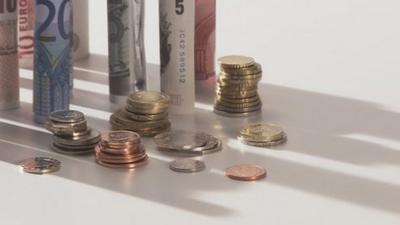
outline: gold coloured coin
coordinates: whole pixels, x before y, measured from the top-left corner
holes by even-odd
[[[244,56],[236,55],[230,55],[228,56],[220,57],[218,60],[218,62],[221,67],[232,68],[239,68],[248,67],[255,64],[255,62],[254,58]]]
[[[128,104],[132,104],[142,106],[151,106],[155,104],[161,104],[168,105],[170,100],[168,96],[160,92],[154,91],[139,91],[133,93],[128,96]]]
[[[247,103],[232,103],[221,101],[219,101],[214,104],[219,105],[220,105],[224,107],[232,108],[237,109],[249,108],[256,107],[262,104],[260,101],[258,101]]]
[[[273,141],[280,140],[283,136],[285,134],[284,130],[280,127],[270,124],[252,124],[247,126],[240,131],[240,134],[248,140],[257,142],[258,141]]]
[[[151,122],[155,123],[156,122],[164,119],[168,119],[168,111],[165,111],[161,113],[157,114],[140,114],[127,111],[125,108],[120,110],[123,117],[127,118],[127,119],[139,122]]]
[[[239,141],[240,141],[244,144],[257,147],[271,147],[280,145],[286,143],[287,139],[287,137],[285,133],[281,138],[281,139],[271,141],[253,140],[249,140],[248,137],[240,136],[238,136]]]
[[[262,72],[262,68],[260,64],[256,63],[254,65],[242,68],[231,68],[221,67],[221,73],[224,74],[228,74],[234,76],[252,75],[257,74],[261,74]]]

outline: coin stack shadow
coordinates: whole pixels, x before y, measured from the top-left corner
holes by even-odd
[[[177,153],[183,156],[191,156],[202,155],[217,152],[222,150],[222,141],[214,136],[205,133],[199,132],[194,132],[179,130],[173,131],[162,133],[154,137],[154,141],[160,151],[163,151],[169,153]]]
[[[221,57],[218,61],[220,66],[220,71],[217,83],[216,97],[214,107],[214,112],[222,116],[235,117],[245,117],[255,115],[261,112],[262,107],[262,103],[258,93],[258,83],[262,77],[262,68],[260,64],[256,63],[254,59],[250,57],[240,56],[227,56]]]
[[[100,134],[98,131],[87,126],[87,122],[85,117],[83,113],[77,111],[67,110],[65,111],[56,111],[50,114],[49,120],[45,123],[45,127],[54,134],[53,137],[53,142],[51,147],[54,151],[62,154],[73,155],[79,155],[90,154],[94,152],[94,148],[100,140]]]
[[[127,130],[139,133],[142,136],[154,136],[158,134],[170,130],[171,124],[168,118],[169,97],[166,95],[156,91],[139,91],[131,94],[128,97],[126,106],[112,114],[110,118],[110,122],[113,130]]]
[[[106,167],[128,169],[133,169],[143,165],[147,164],[148,158],[144,145],[141,143],[141,139],[140,135],[134,132],[128,131],[114,131],[102,134],[101,142],[96,146],[95,150],[96,154],[96,161],[101,165]]]

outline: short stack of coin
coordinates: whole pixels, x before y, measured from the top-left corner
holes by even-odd
[[[243,144],[259,147],[269,147],[279,145],[285,143],[287,139],[287,135],[282,128],[274,125],[266,124],[252,124],[242,129],[238,138]]]
[[[100,143],[96,147],[96,160],[100,165],[113,168],[117,168],[132,169],[146,164],[148,159],[144,146],[141,142],[141,138],[139,134],[134,132],[128,131],[112,131],[101,135],[102,137]]]
[[[184,131],[174,131],[162,133],[154,137],[154,141],[156,144],[159,150],[169,152],[181,153],[185,155],[200,155],[217,152],[222,150],[222,141],[214,136],[204,133],[200,132],[196,132]]]
[[[140,92],[135,92],[129,95],[126,107],[117,111],[110,117],[110,121],[114,130],[128,130],[136,132],[143,136],[152,136],[170,130],[171,124],[168,118],[169,98],[168,96],[162,93],[154,91],[138,91]]]
[[[215,103],[214,108],[214,112],[220,115],[234,117],[245,117],[255,115],[261,112],[262,104],[258,94],[258,83],[262,77],[262,69],[260,64],[256,63],[254,59],[250,57],[232,55],[219,58],[220,71],[217,86]]]
[[[72,155],[89,154],[94,152],[94,149],[100,139],[100,133],[97,131],[87,126],[87,122],[84,114],[78,111],[70,110],[63,111],[56,111],[50,114],[49,118],[45,125],[46,128],[54,134],[53,139],[52,149],[59,153]]]

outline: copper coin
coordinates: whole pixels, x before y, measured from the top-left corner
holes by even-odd
[[[121,158],[123,157],[115,158],[110,158],[106,157],[100,153],[101,154],[96,154],[97,159],[105,163],[118,164],[136,163],[141,161],[142,160],[147,157],[147,154],[144,153],[140,155],[133,157],[129,157]]]
[[[111,163],[102,162],[101,160],[97,159],[97,163],[103,166],[112,168],[127,169],[132,169],[146,165],[148,162],[148,158],[147,155],[144,159],[138,162],[132,163],[119,164]]]
[[[135,146],[128,146],[117,148],[113,148],[99,144],[101,145],[97,145],[95,149],[97,153],[98,152],[101,152],[109,154],[119,155],[132,154],[138,154],[145,151],[144,146],[140,144]]]
[[[265,178],[267,174],[266,170],[262,167],[257,165],[243,164],[245,165],[237,165],[230,167],[225,170],[225,175],[230,178],[235,180],[244,181],[254,181],[259,180]]]
[[[109,153],[111,153],[115,152],[116,154],[120,154],[120,153],[123,149],[127,149],[130,151],[132,151],[138,148],[139,145],[140,147],[140,140],[139,143],[129,143],[117,145],[112,144],[108,143],[103,140],[101,141],[100,142],[100,146],[103,147],[101,148],[106,150],[104,151],[109,151]]]
[[[145,153],[145,148],[143,145],[139,146],[137,150],[132,152],[127,152],[129,151],[123,152],[121,152],[117,154],[117,150],[113,151],[114,152],[103,151],[102,147],[99,145],[100,146],[96,146],[95,150],[96,154],[106,157],[113,158],[121,158],[134,157]]]
[[[110,144],[120,145],[128,143],[138,143],[140,140],[140,135],[137,133],[131,131],[121,130],[119,131],[113,131],[102,134],[102,140],[107,143]]]

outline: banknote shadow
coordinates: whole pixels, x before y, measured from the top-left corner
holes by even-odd
[[[398,165],[400,161],[400,127],[400,114],[386,110],[376,104],[334,96],[262,83],[258,88],[263,101],[263,113],[259,116],[243,119],[233,119],[221,117],[218,120],[225,133],[229,134],[233,137],[237,136],[237,131],[247,123],[264,122],[274,123],[284,127],[290,135],[290,143],[293,143],[288,150],[308,155],[321,157],[342,162],[365,165],[382,164],[389,164]],[[197,97],[198,102],[212,109],[214,94],[212,90],[212,84],[203,83],[198,90],[202,92]],[[222,124],[231,123],[228,121],[235,121],[233,127],[229,126],[229,130]]]
[[[244,119],[239,119],[216,116],[206,116],[211,113],[214,95],[212,91],[206,89],[212,86],[202,83],[203,93],[196,99],[201,105],[196,117],[197,128],[201,130],[208,130],[207,124],[214,124],[214,134],[227,138],[225,142],[233,142],[232,149],[223,159],[216,157],[210,161],[259,163],[269,169],[271,175],[266,182],[271,182],[280,185],[365,206],[399,213],[400,187],[389,183],[328,170],[326,169],[273,157],[264,156],[264,152],[269,150],[253,148],[240,144],[236,139],[239,130],[249,123],[265,122],[274,123],[284,127],[288,134],[289,140],[287,144],[274,149],[281,151],[298,153],[305,156],[321,158],[327,160],[332,160],[339,163],[373,168],[378,165],[398,166],[400,162],[400,141],[399,130],[396,124],[400,124],[400,114],[386,110],[375,104],[361,101],[267,84],[260,84],[259,88],[264,104],[262,115]],[[222,169],[227,165],[223,165],[217,169]],[[212,165],[222,165],[216,162]]]
[[[53,175],[116,192],[148,200],[194,213],[210,216],[225,216],[235,213],[234,209],[207,201],[196,193],[210,191],[227,191],[232,189],[239,188],[226,182],[217,174],[212,174],[205,172],[194,175],[182,174],[174,173],[168,169],[168,160],[159,159],[158,154],[151,140],[144,140],[147,147],[150,158],[149,164],[134,171],[128,171],[105,168],[98,165],[95,161],[94,156],[66,156],[53,152],[50,148],[52,140],[51,134],[27,128],[0,122],[0,160],[9,163],[16,165],[15,174],[20,173],[20,169],[16,164],[20,161],[26,158],[38,156],[44,156],[56,158],[62,162],[62,169]],[[207,179],[207,183],[203,182]]]
[[[108,74],[108,56],[95,54],[90,54],[90,56],[86,58],[80,60],[74,63],[74,78],[80,80],[100,84],[105,85],[109,85]],[[146,68],[146,78],[147,88],[151,90],[160,90],[160,69],[159,65],[151,63],[147,63]]]
[[[73,92],[73,96],[71,99],[71,104],[87,108],[98,110],[105,112],[114,112],[119,106],[110,103],[109,100],[108,96],[109,95],[100,93],[92,92],[87,90],[79,89],[75,88]],[[20,84],[21,88],[27,89],[31,91],[33,90],[32,83],[32,79],[20,78]]]
[[[211,82],[202,82],[197,84],[197,109],[195,115],[186,117],[171,115],[174,129],[189,129],[206,131],[223,139],[225,144],[224,151],[203,157],[209,170],[195,175],[187,175],[174,173],[168,170],[168,161],[174,157],[164,155],[157,151],[151,140],[144,140],[152,160],[149,165],[134,172],[127,173],[98,166],[92,157],[70,157],[53,153],[50,149],[51,135],[47,133],[14,124],[0,123],[0,144],[4,150],[0,151],[0,160],[12,163],[27,157],[37,155],[50,155],[63,161],[63,169],[54,175],[120,193],[145,199],[184,210],[208,216],[222,216],[230,214],[240,214],[240,210],[209,202],[196,196],[200,192],[216,192],[239,191],[245,188],[243,183],[231,181],[224,177],[223,170],[230,165],[240,163],[255,163],[265,166],[269,172],[269,178],[254,185],[265,185],[267,190],[269,184],[274,184],[364,206],[400,213],[400,207],[398,207],[400,187],[396,185],[296,162],[285,160],[278,156],[272,157],[262,153],[269,150],[252,148],[239,144],[236,140],[238,130],[246,124],[261,121],[275,123],[285,128],[290,141],[276,150],[297,153],[306,156],[312,156],[352,165],[371,166],[378,164],[400,164],[400,152],[396,144],[385,144],[399,142],[399,130],[395,125],[400,123],[400,115],[382,108],[378,105],[366,102],[267,84],[260,84],[259,90],[264,103],[262,115],[245,119],[235,119],[218,116],[212,113],[212,108],[214,93]],[[103,94],[82,92],[80,96],[81,104],[87,107],[107,112],[111,111],[107,95]],[[23,104],[22,109],[0,115],[3,118],[21,123],[28,123],[31,116],[31,104]],[[109,127],[107,121],[95,119],[94,114],[88,115],[98,129],[105,130]],[[21,82],[23,87],[31,90],[30,80]],[[355,135],[374,138],[355,138]],[[91,78],[85,78],[91,82],[97,82]],[[97,79],[99,84],[105,80]],[[99,103],[90,103],[98,99]]]
[[[74,63],[74,75],[75,85],[71,100],[71,104],[92,109],[99,110],[105,112],[113,112],[122,106],[110,103],[108,95],[108,67],[107,69],[108,61],[107,56],[101,55],[91,54],[90,57],[84,58]],[[148,81],[147,83],[148,89],[155,90],[160,90],[159,79],[159,65],[149,63],[147,66]],[[20,83],[21,87],[29,90],[33,90],[32,79],[32,72],[26,77],[20,78]],[[30,70],[33,68],[25,68],[24,69]]]

